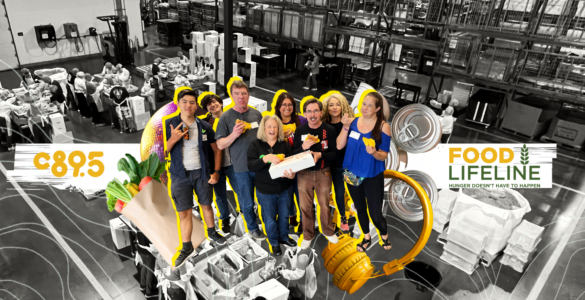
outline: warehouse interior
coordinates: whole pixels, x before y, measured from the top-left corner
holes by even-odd
[[[391,275],[368,280],[362,288],[351,294],[339,289],[323,265],[321,253],[329,243],[320,233],[311,246],[316,252],[319,265],[315,282],[301,284],[281,278],[277,279],[287,290],[298,284],[304,295],[313,290],[310,299],[580,299],[585,293],[581,280],[585,264],[581,258],[585,233],[585,154],[582,148],[585,143],[585,28],[585,6],[578,0],[511,1],[391,0],[175,1],[118,0],[99,2],[86,0],[72,1],[5,0],[0,7],[0,32],[0,89],[12,91],[21,87],[21,69],[65,71],[65,76],[73,68],[99,76],[106,63],[121,64],[131,74],[130,85],[138,89],[145,85],[144,75],[158,57],[166,64],[178,61],[177,52],[182,51],[193,63],[202,51],[213,68],[184,76],[184,83],[199,94],[210,90],[224,99],[229,97],[225,85],[234,74],[249,85],[251,97],[265,101],[265,107],[270,108],[275,94],[282,88],[295,97],[297,108],[306,96],[320,97],[333,89],[339,91],[352,103],[365,83],[385,96],[390,108],[390,120],[400,108],[418,102],[440,115],[446,104],[453,106],[455,120],[449,144],[493,143],[508,144],[556,143],[557,155],[553,162],[552,189],[516,189],[531,207],[521,219],[544,228],[522,271],[502,262],[503,250],[490,260],[478,259],[470,272],[445,259],[446,239],[435,226],[424,249],[414,261],[424,263],[425,284],[406,275],[408,267]],[[18,161],[3,129],[0,141],[0,236],[0,299],[146,299],[140,285],[140,266],[136,264],[134,245],[119,249],[112,238],[111,221],[121,215],[106,210],[104,194],[90,197],[76,190],[61,190],[43,183],[16,183],[6,172],[18,169]],[[98,127],[73,109],[64,114],[67,137],[59,137],[44,123],[34,130],[26,123],[13,122],[12,144],[32,143],[141,144],[145,127],[135,124],[137,131],[125,131],[112,112],[114,106],[106,104],[100,114],[106,126]],[[387,191],[383,211],[394,247],[389,252],[375,245],[367,252],[376,271],[411,250],[423,228],[423,221],[407,222],[391,209]],[[157,112],[171,104],[181,83],[166,79],[154,107],[145,101],[143,113]],[[315,89],[307,89],[309,70],[304,66],[310,57],[309,48],[320,51],[320,70]],[[216,296],[194,275],[197,299],[255,299],[236,296]],[[232,216],[238,216],[236,199],[230,190],[228,194]],[[65,32],[68,23],[75,23],[75,34]],[[350,231],[358,230],[355,218],[349,219]],[[208,42],[207,36],[216,36],[219,46]],[[202,254],[194,259],[198,262],[208,259]],[[259,245],[269,253],[267,241]],[[156,299],[165,299],[160,288]],[[270,294],[264,299],[282,299]],[[292,227],[291,236],[299,237]]]

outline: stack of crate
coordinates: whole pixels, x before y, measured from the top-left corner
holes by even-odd
[[[216,16],[216,7],[214,2],[205,2],[207,3],[202,3],[202,25],[205,30],[214,30],[215,28]]]
[[[168,0],[168,3],[171,8],[177,8],[177,0]]]
[[[166,46],[170,46],[179,45],[182,39],[180,28],[180,23],[177,21],[169,19],[162,20],[157,20],[157,31],[160,44]]]
[[[260,8],[256,8],[252,7],[248,9],[247,14],[247,28],[250,30],[256,31],[260,32],[262,28],[262,23],[263,19],[262,14],[263,10]]]
[[[523,220],[520,225],[516,227],[508,241],[508,244],[504,251],[504,255],[500,261],[503,264],[509,266],[517,272],[522,273],[531,260],[533,259],[537,245],[541,241],[544,227],[539,226],[525,220]]]
[[[173,20],[177,20],[178,22],[179,18],[178,9],[176,8],[169,8],[168,13],[168,18]]]
[[[159,15],[159,19],[168,19],[168,11],[169,7],[168,3],[162,3],[158,5]]]
[[[262,32],[269,34],[276,35],[280,35],[280,27],[281,9],[275,8],[268,8],[263,10],[264,17],[263,20]]]
[[[189,0],[189,6],[191,22],[191,25],[194,30],[196,30],[201,26],[202,18],[202,11],[201,2],[196,0]]]
[[[178,6],[178,14],[179,19],[178,19],[181,24],[181,32],[184,34],[188,34],[190,33],[192,29],[190,19],[189,1],[179,1],[177,2]]]
[[[449,228],[449,232],[441,259],[447,262],[466,273],[470,276],[479,265],[482,252],[486,244],[487,238],[486,234],[474,229],[473,227],[458,228],[452,227],[454,228]]]

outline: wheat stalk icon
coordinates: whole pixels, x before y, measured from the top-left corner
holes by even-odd
[[[527,165],[529,162],[529,150],[526,146],[525,143],[521,149],[521,162],[523,165]]]

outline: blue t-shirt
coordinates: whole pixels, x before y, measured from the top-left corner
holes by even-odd
[[[358,177],[371,178],[376,176],[385,170],[385,162],[375,159],[373,155],[367,153],[365,144],[362,138],[372,138],[372,132],[362,133],[357,129],[358,117],[352,123],[349,129],[345,155],[343,164],[343,168],[347,169]],[[376,149],[388,152],[390,151],[390,145],[391,137],[383,132],[381,134],[381,145],[376,141]]]

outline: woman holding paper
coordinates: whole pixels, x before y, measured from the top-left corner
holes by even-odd
[[[369,230],[369,216],[382,237],[384,249],[389,250],[392,246],[388,237],[387,224],[382,212],[382,208],[384,192],[384,180],[385,160],[390,150],[391,131],[389,126],[384,120],[383,106],[384,98],[378,92],[369,92],[364,99],[360,108],[362,116],[356,119],[352,118],[346,112],[342,118],[343,129],[337,139],[337,146],[339,150],[346,148],[343,165],[345,169],[344,176],[348,189],[357,211],[359,224],[364,235],[362,242],[357,245],[357,250],[364,253],[371,243],[371,236]],[[369,143],[375,142],[375,147]]]
[[[341,121],[343,115],[347,114],[349,118],[354,118],[353,110],[347,101],[347,100],[340,92],[334,92],[323,100],[323,104],[324,108],[322,118],[322,122],[331,124],[335,129],[337,135],[338,137],[343,130],[343,124]],[[346,232],[349,231],[348,221],[345,215],[345,186],[343,178],[343,165],[345,153],[345,149],[341,149],[338,153],[337,160],[331,163],[331,168],[332,178],[335,194],[335,199],[340,217],[340,222],[339,226],[341,230]]]
[[[255,172],[255,176],[254,183],[256,187],[256,191],[257,199],[261,209],[262,219],[272,252],[275,256],[283,255],[279,244],[284,244],[290,247],[296,246],[296,242],[288,236],[288,212],[289,214],[288,206],[290,191],[295,174],[291,169],[284,172],[284,176],[280,178],[272,179],[269,170],[272,164],[277,164],[282,161],[283,157],[292,155],[293,150],[289,143],[284,139],[283,130],[283,125],[279,118],[275,116],[264,116],[259,127],[257,135],[258,139],[251,142],[247,151],[248,168],[251,172]]]

